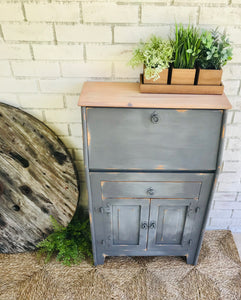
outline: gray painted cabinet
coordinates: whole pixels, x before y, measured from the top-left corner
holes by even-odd
[[[106,256],[151,256],[166,255],[185,256],[188,263],[193,264],[197,262],[211,200],[215,179],[220,168],[220,151],[222,147],[226,114],[225,109],[196,109],[194,104],[186,109],[167,108],[160,104],[155,103],[154,107],[141,107],[134,108],[129,103],[127,108],[123,98],[123,105],[119,107],[111,107],[111,103],[105,107],[101,107],[90,101],[90,105],[85,104],[82,108],[82,116],[86,177],[89,199],[89,207],[92,235],[93,248],[95,264],[103,264]]]

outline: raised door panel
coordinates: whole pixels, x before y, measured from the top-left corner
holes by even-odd
[[[159,199],[151,200],[150,213],[149,231],[148,246],[148,250],[165,250],[163,249],[172,250],[178,250],[188,248],[188,243],[190,238],[190,234],[192,230],[192,224],[194,216],[189,213],[190,211],[197,201],[193,200],[183,199],[178,201],[172,200]]]
[[[188,208],[186,207],[188,206],[177,206],[171,207],[170,205],[168,206],[159,206],[158,209],[157,225],[156,238],[156,243],[161,244],[181,244],[182,239],[183,235],[185,222]]]
[[[221,110],[191,110],[157,109],[93,108],[88,108],[86,117],[87,123],[87,139],[89,158],[89,168],[93,170],[142,170],[215,170],[219,143],[223,111]]]
[[[112,250],[117,253],[121,248],[122,251],[135,250],[141,250],[146,248],[147,242],[147,228],[149,213],[149,199],[113,199],[108,201],[107,205],[109,208],[109,212],[105,214],[104,219],[104,223],[107,240],[106,245],[106,250]]]

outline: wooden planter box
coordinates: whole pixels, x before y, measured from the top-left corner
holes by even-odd
[[[211,85],[218,86],[221,84],[221,80],[223,71],[222,69],[220,70],[214,70],[198,69],[198,77],[197,84],[200,85]]]
[[[189,85],[185,84],[179,85],[165,84],[144,84],[143,74],[141,74],[140,77],[140,92],[142,93],[163,94],[204,94],[215,95],[219,95],[223,94],[224,88],[223,84],[217,85],[195,85],[193,84]]]
[[[195,76],[196,72],[196,69],[182,69],[172,68],[171,80],[171,84],[174,85],[194,85]]]
[[[150,79],[146,79],[144,75],[144,85],[145,84],[167,84],[168,78],[168,70],[170,69],[164,69],[163,71],[159,73],[160,78],[159,78],[156,80]],[[143,73],[144,74],[145,74],[145,67]]]

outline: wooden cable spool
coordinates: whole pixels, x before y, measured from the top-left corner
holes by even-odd
[[[73,164],[71,157],[63,143],[58,138],[47,126],[32,116],[14,107],[0,103],[0,253],[13,253],[22,252],[35,249],[37,244],[47,236],[52,230],[50,214],[62,225],[67,226],[75,212],[78,201],[79,191],[77,173]]]

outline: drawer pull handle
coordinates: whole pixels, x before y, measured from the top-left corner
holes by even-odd
[[[155,194],[154,189],[151,187],[147,189],[147,194],[152,196],[153,195]]]
[[[149,225],[150,229],[155,229],[156,227],[156,222],[155,221],[151,221],[150,226]]]
[[[143,229],[147,229],[148,227],[148,226],[147,222],[143,222],[141,225],[142,230]]]
[[[157,124],[159,121],[159,116],[157,112],[155,110],[151,115],[151,121],[153,124]]]

